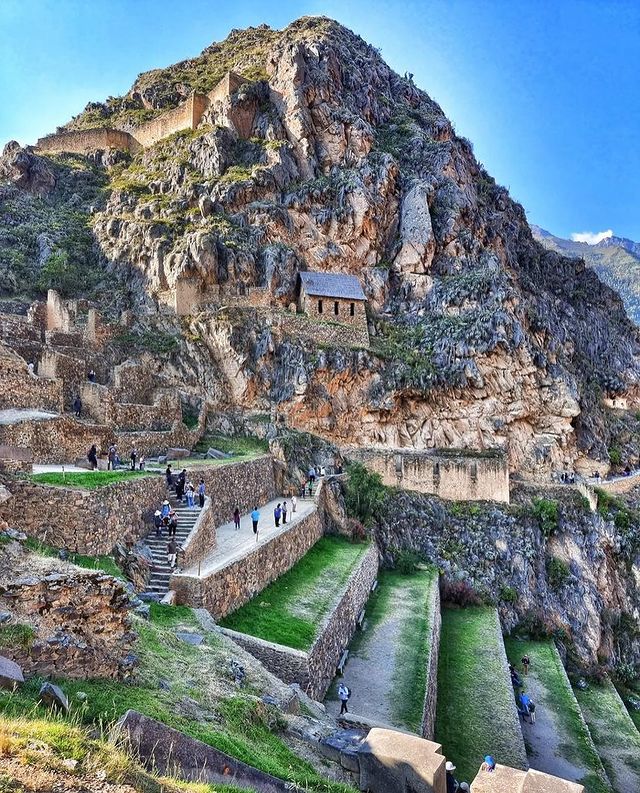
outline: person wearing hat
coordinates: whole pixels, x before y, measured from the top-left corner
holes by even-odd
[[[446,772],[446,793],[454,793],[458,788],[458,783],[454,776],[453,772],[456,770],[456,766],[450,761],[447,761],[445,766]]]
[[[161,535],[162,519],[162,515],[160,510],[156,510],[154,514],[154,524],[156,532],[156,535]]]
[[[170,507],[169,501],[165,499],[163,502],[161,510],[161,515],[163,518],[169,515],[171,510]]]
[[[171,510],[169,517],[169,536],[175,538],[176,535],[178,522],[177,517],[175,510]]]

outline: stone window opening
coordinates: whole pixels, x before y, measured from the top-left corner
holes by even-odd
[[[338,301],[334,301],[334,313],[337,317],[339,314],[339,303]]]
[[[322,300],[318,300],[318,313],[321,314],[323,313],[323,302]]]
[[[352,302],[350,304],[350,316],[353,317],[355,316],[355,304],[356,303]]]

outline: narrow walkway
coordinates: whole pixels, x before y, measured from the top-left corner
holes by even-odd
[[[0,410],[0,425],[10,425],[27,421],[46,420],[59,417],[61,414],[42,410],[22,408],[9,408]]]
[[[373,595],[366,609],[367,621],[364,632],[356,635],[350,646],[350,653],[343,676],[332,683],[324,703],[329,713],[337,716],[341,708],[337,695],[337,683],[343,680],[353,693],[348,706],[353,713],[379,723],[414,732],[419,732],[425,691],[424,671],[431,642],[431,611],[432,586],[434,575],[430,570],[411,575],[381,573],[378,591]],[[425,654],[425,642],[429,645]]]
[[[316,504],[313,498],[298,499],[296,513],[291,512],[291,500],[287,499],[289,509],[286,525],[275,526],[273,512],[277,504],[284,501],[283,497],[279,497],[257,508],[260,513],[258,540],[253,532],[250,513],[241,516],[240,529],[236,530],[233,521],[222,525],[216,529],[217,546],[211,554],[199,564],[182,570],[180,574],[194,576],[206,576],[251,553],[275,537],[288,531],[302,518],[315,511]]]

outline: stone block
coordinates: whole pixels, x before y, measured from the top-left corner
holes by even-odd
[[[203,636],[199,634],[187,632],[176,632],[176,637],[181,641],[185,643],[189,644],[193,646],[198,646],[202,644],[204,640]]]
[[[45,682],[41,687],[39,693],[39,698],[42,703],[50,707],[59,709],[66,713],[68,712],[69,708],[68,698],[61,688],[49,682]]]
[[[421,738],[386,729],[374,728],[369,733],[366,739],[357,750],[360,770],[360,789],[372,793],[441,793],[446,793],[445,757],[440,754],[440,745]]]
[[[167,461],[185,459],[190,456],[190,449],[173,447],[167,450],[166,459]]]
[[[24,678],[21,667],[13,661],[3,656],[0,656],[0,688],[9,690],[13,690],[24,682]]]

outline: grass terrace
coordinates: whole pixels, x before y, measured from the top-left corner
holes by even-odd
[[[53,472],[30,474],[29,479],[38,484],[94,490],[115,483],[127,481],[131,479],[155,475],[149,471],[132,471],[128,469],[112,471],[62,472]]]
[[[513,691],[504,660],[503,641],[495,610],[488,607],[457,608],[443,607],[442,612],[442,625],[438,672],[438,696],[435,737],[443,746],[443,753],[457,765],[456,778],[469,781],[474,778],[486,754],[493,754],[497,762],[517,768],[526,768],[526,758],[521,730],[514,704]]]
[[[306,650],[310,648],[324,619],[332,608],[355,567],[370,547],[365,543],[353,543],[343,538],[327,536],[320,539],[296,565],[270,585],[251,601],[223,619],[220,624],[227,628],[300,650]]]
[[[74,553],[69,553],[66,560],[81,567],[92,570],[99,570],[107,574],[126,581],[126,577],[120,568],[111,556],[90,556]],[[34,538],[28,538],[24,545],[31,550],[41,555],[51,557],[59,557],[59,549],[53,547],[45,544]]]
[[[85,762],[85,741],[92,748],[87,729],[105,729],[130,708],[142,712],[270,774],[294,783],[309,793],[354,793],[349,786],[327,780],[289,748],[280,735],[284,726],[281,713],[260,701],[254,673],[248,669],[247,682],[240,693],[235,685],[229,667],[229,648],[222,637],[208,632],[202,645],[194,646],[178,640],[176,630],[202,632],[190,608],[152,605],[149,623],[136,617],[134,628],[139,636],[136,651],[141,662],[134,682],[128,684],[110,680],[57,681],[69,696],[71,711],[69,717],[55,716],[38,704],[39,679],[33,678],[15,693],[0,690],[0,753],[8,741],[37,738],[52,746],[55,758],[79,759],[83,771]],[[125,780],[132,761],[111,750],[118,761],[113,772],[111,763],[103,763],[108,775]],[[222,790],[231,792],[234,788],[202,785],[179,789],[201,793]],[[177,785],[163,788],[159,785],[135,789],[157,793],[177,790]],[[99,744],[95,744],[99,766],[103,767]],[[83,692],[88,696],[81,702],[77,692]]]
[[[534,767],[539,767],[536,758],[543,757],[545,763],[555,765],[560,769],[568,765],[577,771],[584,770],[584,776],[578,780],[585,786],[586,793],[606,793],[611,791],[606,775],[596,748],[582,717],[582,713],[568,680],[558,653],[552,640],[520,640],[514,637],[506,637],[505,642],[508,658],[520,670],[520,660],[525,653],[532,659],[529,675],[523,678],[525,689],[536,704],[537,722],[529,737],[527,747]],[[545,720],[550,722],[549,733],[545,736],[542,731]],[[539,745],[533,746],[529,742],[537,737],[543,739]]]
[[[601,684],[593,683],[585,690],[573,689],[588,726],[591,736],[616,793],[625,793],[630,790],[640,790],[640,734],[613,685],[608,678]]]

